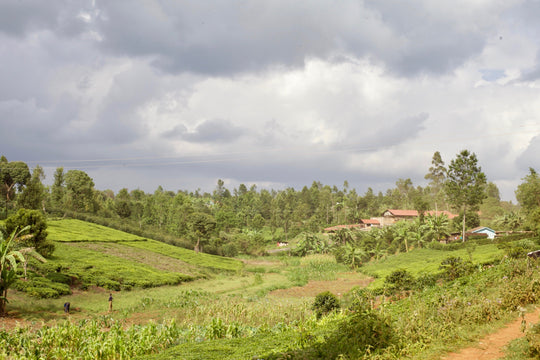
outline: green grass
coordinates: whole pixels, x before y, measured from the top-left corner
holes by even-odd
[[[179,359],[188,360],[211,359],[233,360],[244,359],[262,359],[262,356],[272,353],[276,353],[283,352],[294,345],[298,337],[294,330],[277,334],[272,333],[268,333],[246,338],[225,339],[221,339],[206,341],[199,343],[188,343],[171,348],[159,354],[151,355],[138,358],[139,359],[153,359],[157,360],[162,359]]]
[[[60,220],[48,220],[47,225],[48,239],[59,242],[77,242],[92,241],[109,242],[132,241],[145,241],[145,238],[103,226],[79,220],[71,219],[64,219]]]
[[[398,269],[406,269],[415,277],[422,275],[440,272],[439,267],[442,261],[450,256],[459,257],[465,260],[469,260],[469,255],[466,249],[462,249],[454,251],[445,251],[429,249],[415,249],[407,253],[402,253],[377,261],[372,261],[364,265],[360,270],[362,272],[378,278],[370,285],[371,288],[380,287],[383,283],[386,276]],[[487,245],[478,245],[472,254],[473,263],[486,263],[501,258],[504,252],[496,247],[495,243]]]
[[[242,269],[243,265],[241,261],[231,258],[227,258],[209,254],[201,253],[197,253],[191,250],[173,246],[153,240],[149,240],[144,242],[129,242],[125,245],[138,248],[168,256],[172,258],[181,260],[189,264],[220,270],[235,271]]]
[[[165,285],[177,284],[183,281],[193,280],[193,277],[179,272],[175,272],[157,269],[153,266],[99,251],[88,249],[75,244],[57,243],[54,255],[48,262],[40,266],[41,269],[56,270],[68,275],[75,277],[84,284],[101,286],[112,290],[129,289],[133,287],[149,287]]]

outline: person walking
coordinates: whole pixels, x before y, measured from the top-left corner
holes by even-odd
[[[108,301],[109,303],[109,312],[112,312],[113,307],[112,303],[113,305],[113,300],[112,293],[110,293]]]

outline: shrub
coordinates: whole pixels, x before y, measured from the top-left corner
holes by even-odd
[[[391,345],[396,342],[396,337],[389,318],[379,314],[377,310],[372,310],[362,306],[339,323],[338,330],[331,334],[325,342],[318,346],[321,359],[331,359],[346,358],[353,359],[362,358],[368,351],[372,354]]]
[[[5,223],[6,232],[10,234],[17,229],[21,229],[26,226],[30,226],[29,233],[33,236],[26,240],[23,245],[26,246],[32,247],[39,253],[45,257],[50,257],[54,250],[54,244],[51,242],[46,240],[47,236],[47,224],[44,216],[39,210],[33,210],[21,209],[16,213],[8,218]]]
[[[385,286],[392,292],[397,292],[409,290],[413,287],[414,283],[414,278],[411,273],[404,269],[395,270],[385,278]]]
[[[316,297],[314,302],[312,308],[315,312],[317,319],[319,319],[323,316],[335,310],[340,308],[340,303],[338,298],[332,293],[328,291],[324,291],[326,292],[319,293]]]
[[[228,243],[222,246],[222,252],[223,256],[230,257],[236,257],[238,254],[238,249],[235,243]]]
[[[472,273],[474,270],[474,265],[469,261],[463,261],[463,259],[459,257],[448,257],[441,262],[440,269],[445,271],[444,273],[448,280],[454,280],[462,276]]]
[[[529,355],[533,358],[539,358],[540,356],[540,324],[537,323],[532,326],[527,330],[526,337],[528,344],[528,351]]]

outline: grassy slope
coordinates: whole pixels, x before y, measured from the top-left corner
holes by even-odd
[[[420,275],[438,272],[441,262],[448,257],[460,257],[465,260],[469,259],[469,255],[465,249],[450,251],[444,251],[428,249],[416,249],[407,253],[398,254],[379,261],[373,261],[363,266],[360,270],[367,274],[378,277],[369,287],[379,287],[383,284],[385,277],[395,270],[400,269],[406,269],[417,278]],[[472,253],[472,261],[475,263],[485,263],[500,258],[503,253],[495,244],[488,245],[480,245],[476,247]]]
[[[161,359],[178,357],[189,359],[193,358],[222,359],[247,359],[274,352],[279,352],[287,348],[295,348],[295,338],[290,334],[282,334],[278,336],[272,335],[260,335],[251,339],[226,339],[207,341],[200,343],[187,343],[172,347],[160,354],[145,357],[145,359]],[[416,249],[408,253],[401,253],[380,261],[367,264],[361,270],[380,277],[375,281],[375,286],[380,286],[384,282],[384,278],[393,271],[399,269],[406,269],[416,276],[438,272],[441,261],[447,257],[454,256],[469,260],[469,254],[465,249],[453,251],[445,251],[425,249]],[[472,253],[473,263],[485,263],[501,257],[502,253],[495,245],[478,245]],[[264,348],[260,347],[264,343]]]
[[[49,220],[47,223],[48,239],[59,242],[97,241],[104,242],[133,241],[146,241],[144,238],[117,230],[103,226],[74,219],[64,219],[62,220]]]
[[[63,220],[53,220],[48,222],[48,230],[49,234],[48,238],[57,242],[63,242],[67,243],[80,242],[100,243],[107,242],[119,242],[121,246],[126,246],[138,248],[147,251],[160,254],[175,259],[180,260],[188,264],[206,268],[212,268],[218,270],[238,270],[242,268],[242,263],[237,260],[208,254],[196,253],[193,251],[144,238],[106,227],[74,219],[67,219]],[[69,253],[63,253],[62,256],[65,260],[71,260]],[[95,248],[93,252],[103,252]],[[138,259],[130,259],[136,262]]]
[[[66,219],[64,220],[53,220],[48,223],[49,238],[55,242],[56,248],[54,255],[46,264],[34,264],[42,276],[50,273],[59,272],[72,277],[78,283],[85,286],[96,285],[111,290],[152,287],[178,284],[185,281],[206,277],[211,273],[223,271],[229,272],[242,269],[243,263],[237,260],[206,254],[198,254],[193,251],[188,250],[102,226],[78,220]]]

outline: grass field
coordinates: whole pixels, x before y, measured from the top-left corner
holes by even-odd
[[[72,294],[53,299],[36,299],[18,291],[10,291],[8,309],[13,319],[6,319],[0,325],[9,329],[25,326],[43,331],[11,330],[3,334],[19,334],[19,339],[0,334],[0,342],[19,343],[31,348],[48,345],[49,357],[72,357],[84,350],[89,353],[79,358],[91,358],[101,350],[105,359],[115,358],[115,351],[126,358],[141,356],[146,359],[184,358],[195,359],[312,358],[313,351],[324,355],[324,346],[331,346],[330,340],[337,332],[336,321],[345,318],[345,311],[316,321],[312,307],[315,295],[326,290],[335,293],[344,304],[350,304],[349,289],[367,286],[371,281],[365,273],[376,277],[369,287],[374,289],[382,285],[386,276],[398,269],[406,269],[414,276],[439,273],[440,262],[451,256],[473,260],[477,272],[449,283],[442,281],[426,290],[384,299],[375,311],[378,316],[383,316],[397,334],[394,346],[374,359],[412,358],[419,359],[438,358],[443,354],[467,343],[516,315],[516,309],[540,298],[540,275],[521,262],[502,260],[502,251],[492,244],[454,251],[419,249],[371,262],[354,271],[336,262],[332,255],[312,255],[301,258],[285,256],[233,259],[198,253],[159,242],[105,229],[99,234],[101,228],[81,221],[62,220],[52,221],[57,247],[53,258],[39,269],[48,272],[65,274],[86,285],[83,289],[75,287]],[[87,350],[75,341],[66,342],[65,331],[76,332]],[[107,313],[107,298],[111,290],[114,298],[114,312]],[[73,306],[70,316],[63,315],[62,304],[68,300]],[[495,263],[494,267],[480,267],[485,263]],[[55,350],[64,346],[63,353]]]
[[[377,278],[370,286],[372,288],[381,286],[385,278],[393,271],[399,269],[405,269],[410,272],[413,276],[417,277],[421,275],[440,272],[439,267],[442,261],[451,256],[460,257],[464,260],[470,260],[470,256],[466,249],[462,249],[453,251],[446,251],[427,249],[416,249],[407,253],[402,253],[396,256],[390,256],[385,259],[369,262],[362,267],[361,271]],[[503,251],[497,248],[495,244],[479,245],[475,247],[471,254],[473,263],[487,263],[502,257]]]
[[[47,225],[48,239],[59,242],[84,242],[88,241],[97,242],[143,241],[147,240],[141,237],[103,226],[74,219],[63,219],[61,220],[48,220]]]

